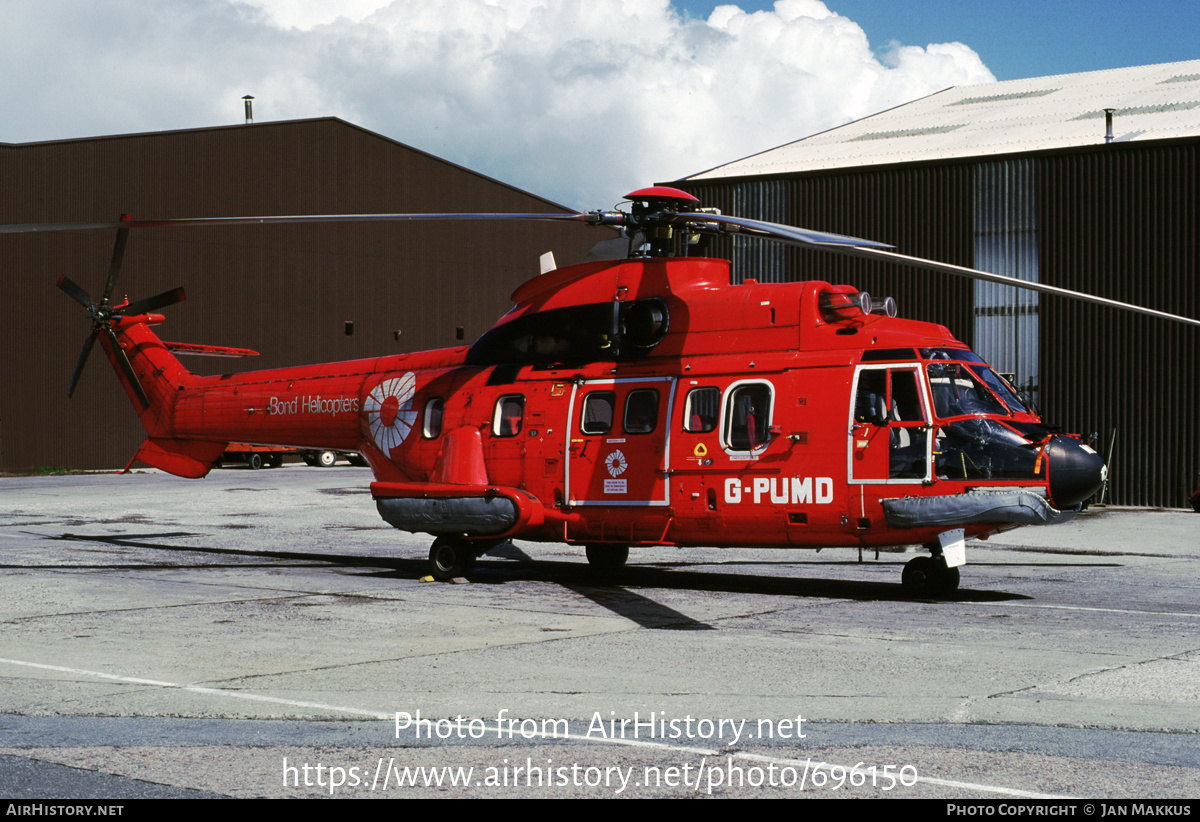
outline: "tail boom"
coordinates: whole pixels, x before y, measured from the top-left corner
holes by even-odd
[[[362,437],[359,421],[361,387],[375,361],[259,371],[210,377],[195,376],[180,363],[169,348],[148,326],[163,321],[159,315],[116,318],[112,337],[100,335],[99,339],[149,436],[134,459],[182,477],[199,478],[208,473],[231,442],[357,451]],[[133,374],[147,402],[143,401],[128,374]],[[122,354],[128,359],[129,373],[121,360]]]

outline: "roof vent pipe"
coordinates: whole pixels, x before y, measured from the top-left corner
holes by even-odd
[[[1110,143],[1114,140],[1113,127],[1113,115],[1116,109],[1111,108],[1104,109],[1105,112],[1106,128],[1105,142]]]
[[[245,118],[245,124],[253,124],[254,120],[253,121],[252,102],[254,97],[250,95],[245,95],[242,99],[244,100]]]

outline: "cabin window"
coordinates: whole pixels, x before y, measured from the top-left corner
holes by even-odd
[[[495,408],[492,429],[494,435],[500,437],[511,437],[516,436],[521,432],[525,399],[524,395],[508,395],[498,398]]]
[[[434,398],[425,403],[422,433],[425,439],[434,439],[440,435],[442,427],[442,420],[444,405],[444,400],[440,398]]]
[[[688,394],[685,404],[683,422],[683,430],[694,433],[707,433],[715,430],[717,426],[720,406],[720,390],[716,387],[693,388]]]
[[[766,444],[768,440],[773,393],[770,383],[747,383],[733,386],[727,395],[722,441],[727,449],[735,451],[752,451]]]
[[[657,421],[659,398],[659,392],[655,389],[637,389],[629,392],[626,398],[624,420],[624,429],[627,434],[642,434],[654,431]]]
[[[605,435],[611,430],[613,421],[616,395],[611,391],[590,392],[585,398],[581,420],[581,432],[590,435]]]

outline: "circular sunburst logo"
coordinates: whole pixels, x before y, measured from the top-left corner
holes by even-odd
[[[364,406],[368,424],[373,440],[383,453],[388,453],[403,442],[411,430],[418,414],[413,408],[416,379],[412,371],[401,377],[383,380],[375,387],[367,398]]]
[[[611,476],[616,477],[625,472],[628,466],[625,456],[621,450],[615,450],[605,457],[605,464]]]

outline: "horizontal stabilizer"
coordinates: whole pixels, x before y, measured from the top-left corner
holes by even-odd
[[[221,357],[236,357],[259,356],[259,352],[248,349],[178,342],[168,342],[164,341],[163,345],[169,350],[176,354]]]

